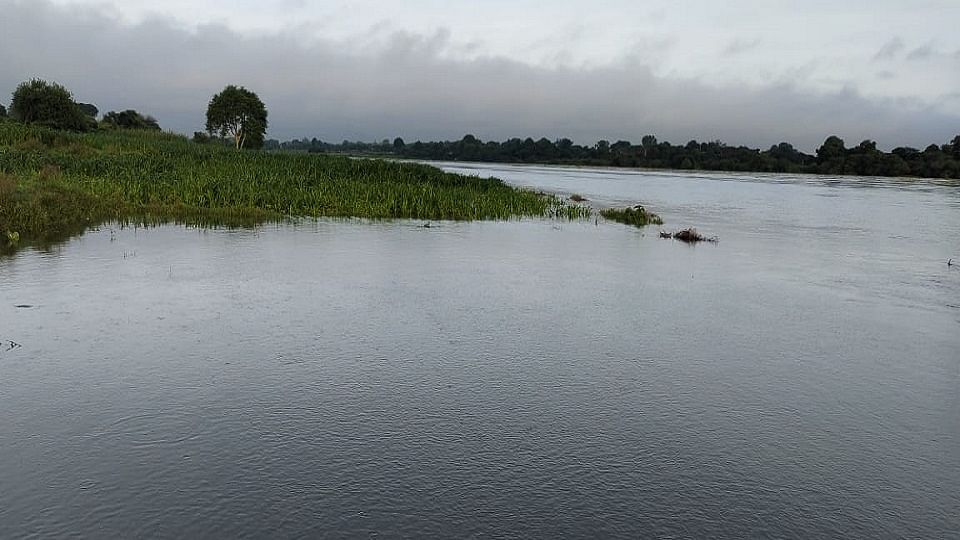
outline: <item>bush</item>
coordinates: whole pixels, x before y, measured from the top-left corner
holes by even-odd
[[[15,119],[28,124],[38,124],[56,129],[76,131],[88,131],[91,127],[91,123],[88,118],[73,99],[72,94],[64,87],[56,83],[51,83],[38,79],[34,79],[20,84],[13,94],[10,109],[10,115]]]
[[[124,129],[136,129],[159,130],[161,129],[156,119],[151,116],[142,114],[134,110],[129,109],[120,112],[112,111],[105,114],[103,118],[103,122],[106,126]]]
[[[638,227],[643,227],[652,224],[663,224],[662,219],[656,214],[648,211],[642,206],[638,205],[632,208],[620,209],[609,209],[603,210],[599,213],[606,219]]]

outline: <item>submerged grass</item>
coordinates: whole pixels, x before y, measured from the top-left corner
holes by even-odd
[[[663,223],[661,217],[654,213],[648,211],[642,206],[639,205],[631,208],[619,209],[609,209],[603,210],[599,213],[606,219],[638,227],[642,227],[653,224],[659,225]]]
[[[589,217],[590,208],[567,204],[559,198],[510,187],[499,180],[446,173],[429,165],[322,155],[240,151],[215,145],[198,145],[179,135],[151,132],[117,131],[75,134],[0,120],[0,234],[6,233],[7,244],[26,243],[50,241],[83,232],[86,228],[111,220],[151,223],[174,221],[203,225],[246,225],[292,217],[322,217],[405,218],[439,220],[507,219],[525,216],[572,218]]]

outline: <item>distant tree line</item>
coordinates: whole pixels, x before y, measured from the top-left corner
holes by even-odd
[[[835,136],[828,137],[814,155],[807,154],[784,142],[763,150],[740,146],[730,146],[720,141],[702,142],[692,140],[682,146],[660,141],[653,135],[644,136],[639,145],[623,140],[612,143],[603,139],[592,146],[579,145],[566,138],[552,141],[543,137],[539,140],[514,138],[503,142],[490,141],[484,142],[471,134],[457,141],[405,143],[401,138],[370,143],[356,142],[327,143],[316,139],[301,139],[284,142],[269,140],[264,144],[266,149],[357,154],[388,155],[411,159],[520,163],[564,164],[665,169],[792,173],[876,176],[911,176],[937,178],[960,178],[960,134],[944,145],[933,144],[922,150],[901,146],[888,153],[878,149],[876,142],[867,140],[849,149],[843,140]]]

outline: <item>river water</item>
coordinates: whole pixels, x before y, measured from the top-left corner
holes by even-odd
[[[960,187],[896,180],[674,173],[446,163],[448,170],[499,177],[518,185],[588,197],[595,206],[641,204],[665,217],[664,230],[693,226],[721,242],[694,246],[658,238],[656,227],[640,230],[601,220],[438,223],[322,220],[244,230],[196,230],[173,225],[147,229],[101,228],[47,251],[27,250],[0,262],[0,537],[543,537],[952,537],[960,528],[960,272],[945,263],[960,254]]]

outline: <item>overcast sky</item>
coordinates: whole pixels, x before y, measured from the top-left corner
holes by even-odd
[[[155,115],[165,128],[188,133],[201,128],[207,100],[226,84],[242,84],[259,93],[270,111],[270,137],[374,140],[403,136],[406,140],[456,139],[469,132],[483,139],[533,136],[568,137],[585,144],[604,139],[637,141],[647,132],[679,144],[693,138],[764,147],[785,140],[811,151],[829,134],[839,134],[851,145],[870,137],[885,148],[945,142],[960,131],[960,0],[723,0],[506,1],[408,0],[311,1],[307,0],[0,0],[0,103],[6,104],[17,82],[36,76],[65,83],[78,100],[95,103],[103,110],[133,108]]]

